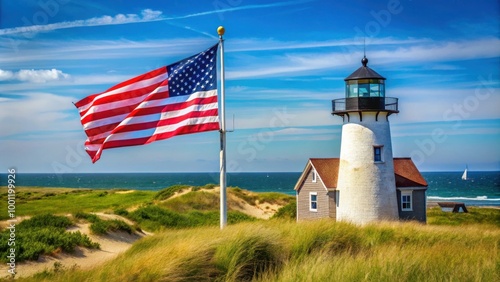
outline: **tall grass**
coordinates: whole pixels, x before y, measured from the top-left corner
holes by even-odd
[[[280,220],[269,220],[230,225],[222,231],[215,227],[204,227],[166,231],[140,240],[129,250],[115,259],[88,271],[80,270],[55,274],[44,281],[500,281],[500,229],[489,226],[456,227],[452,226],[429,226],[412,223],[381,223],[361,227],[349,224],[324,220],[298,223]]]
[[[177,212],[154,205],[148,205],[140,208],[132,212],[128,213],[127,217],[132,220],[138,223],[142,229],[150,231],[158,231],[166,228],[169,229],[188,228],[202,226],[217,226],[219,223],[219,211],[204,211],[192,210],[184,212]],[[243,213],[236,211],[229,211],[227,214],[227,220],[229,224],[233,224],[246,221],[253,221],[253,218]]]

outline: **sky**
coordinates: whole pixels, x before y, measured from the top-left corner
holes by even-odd
[[[12,167],[21,172],[71,173],[90,172],[213,172],[219,170],[219,133],[215,131],[181,136],[141,146],[105,150],[97,163],[93,164],[82,147],[86,137],[73,103],[91,94],[102,92],[120,82],[198,53],[218,42],[217,26],[225,26],[224,44],[227,128],[234,131],[227,134],[227,168],[229,172],[261,172],[302,171],[309,158],[339,157],[342,122],[341,117],[331,115],[331,100],[344,97],[345,78],[360,67],[364,49],[369,60],[368,66],[386,78],[386,96],[399,98],[399,113],[390,116],[393,152],[394,157],[411,157],[421,171],[461,171],[467,165],[470,170],[500,170],[500,7],[498,1],[362,0],[321,0],[261,1],[257,0],[161,1],[143,1],[5,0],[0,2],[0,169],[5,172]]]

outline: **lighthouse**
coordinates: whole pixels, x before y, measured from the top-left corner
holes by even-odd
[[[332,100],[332,114],[343,118],[340,158],[325,157],[309,159],[294,188],[296,192],[296,208],[297,221],[329,218],[333,220],[362,224],[387,220],[414,220],[426,223],[426,197],[427,183],[410,157],[393,158],[389,118],[391,114],[398,113],[398,99],[385,96],[385,78],[367,66],[369,60],[365,57],[361,60],[362,66],[345,79],[345,98]]]
[[[362,65],[345,79],[345,98],[336,99],[332,101],[332,115],[339,116],[343,119],[340,155],[338,167],[337,194],[337,201],[336,218],[339,220],[362,224],[375,221],[388,220],[395,220],[399,219],[395,176],[390,129],[389,116],[394,113],[398,113],[398,98],[385,97],[385,83],[386,79],[368,66],[368,60],[365,55],[361,61]]]

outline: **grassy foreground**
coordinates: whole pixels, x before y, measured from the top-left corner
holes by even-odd
[[[382,223],[361,227],[344,223],[338,223],[327,220],[297,223],[283,220],[269,220],[232,225],[223,230],[213,227],[170,230],[142,239],[134,244],[129,250],[115,259],[88,271],[74,270],[36,276],[36,281],[500,281],[500,230],[489,226],[473,225],[465,227],[443,226],[427,226],[414,223]]]
[[[292,197],[277,193],[256,194],[237,188],[229,189],[230,206],[237,206],[243,201],[252,205],[264,202],[283,206],[271,220],[259,220],[235,210],[229,212],[229,226],[221,231],[218,227],[218,193],[210,193],[214,186],[206,186],[186,191],[189,187],[173,186],[158,192],[141,191],[52,189],[34,188],[21,188],[16,193],[16,214],[32,216],[41,213],[53,213],[65,216],[70,213],[77,219],[85,220],[96,225],[95,233],[100,234],[124,225],[100,220],[89,212],[115,213],[132,220],[140,229],[156,232],[134,243],[128,251],[105,263],[89,270],[82,270],[75,266],[58,264],[51,270],[47,270],[29,278],[18,278],[19,281],[500,281],[500,210],[469,207],[469,214],[442,213],[439,208],[428,209],[428,224],[424,225],[411,222],[383,223],[361,226],[327,220],[295,223],[295,201]],[[45,237],[52,240],[54,232],[45,232]],[[51,246],[45,248],[49,254]],[[23,236],[32,239],[33,235]]]

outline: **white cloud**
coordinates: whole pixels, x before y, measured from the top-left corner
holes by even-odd
[[[162,12],[163,11],[157,11],[150,9],[146,9],[141,11],[142,19],[145,21],[155,20],[161,18]]]
[[[13,35],[23,33],[33,33],[53,31],[54,30],[81,27],[112,25],[127,24],[141,22],[148,22],[162,20],[162,12],[149,9],[141,11],[141,16],[134,14],[118,14],[114,16],[105,15],[100,17],[96,17],[84,20],[67,21],[44,25],[38,25],[19,27],[0,29],[0,36],[5,35]]]
[[[238,56],[238,61],[244,66],[235,71],[227,71],[227,79],[254,79],[274,77],[285,77],[311,74],[315,72],[347,66],[351,66],[354,62],[363,57],[363,51],[356,49],[350,50],[343,50],[324,52],[297,52],[291,51],[282,55],[267,56],[257,55],[250,55]],[[406,47],[398,45],[396,49],[390,44],[378,46],[376,50],[370,51],[369,56],[370,61],[374,61],[378,65],[384,65],[405,64],[409,66],[416,64],[420,67],[424,64],[439,63],[454,61],[459,61],[500,57],[500,38],[481,38],[467,41],[444,41],[440,42],[426,41]]]
[[[39,69],[41,70],[27,69],[23,69],[16,72],[9,71],[5,71],[0,69],[0,81],[4,81],[15,80],[36,83],[44,83],[48,81],[57,81],[69,79],[70,75],[62,72],[61,70],[53,69],[48,70]]]
[[[218,14],[222,17],[225,12],[244,10],[268,8],[286,6],[300,4],[311,0],[297,0],[299,1],[278,2],[278,3],[255,5],[240,5],[233,7],[226,8],[221,5],[220,6],[215,2],[213,10],[172,17],[164,17],[162,11],[147,9],[142,10],[140,14],[118,14],[114,16],[106,15],[83,20],[67,21],[44,25],[37,25],[0,29],[0,36],[7,35],[15,35],[25,33],[33,34],[41,32],[46,32],[55,30],[79,27],[85,27],[111,25],[116,25],[157,21],[161,21],[182,19],[209,15],[214,14]]]
[[[11,71],[5,71],[0,69],[0,81],[9,80],[10,80],[14,77],[14,73]]]

